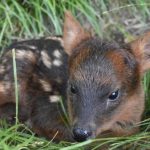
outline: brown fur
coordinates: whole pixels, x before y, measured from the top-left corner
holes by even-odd
[[[119,80],[123,80],[124,78],[123,79],[124,74],[124,71],[126,66],[123,60],[123,58],[121,54],[117,52],[111,51],[107,54],[106,58],[107,56],[108,58],[113,64],[115,69],[118,74],[118,78]]]
[[[93,83],[93,89],[98,83],[100,87],[101,86],[111,85],[112,79],[117,83],[119,89],[122,85],[126,91],[122,96],[122,102],[111,112],[104,114],[99,120],[100,124],[93,122],[92,118],[94,114],[93,110],[85,111],[91,108],[93,104],[92,99],[90,104],[89,104],[90,98],[86,103],[85,96],[81,97],[77,95],[73,96],[68,91],[68,105],[71,121],[72,119],[72,124],[82,129],[94,128],[96,128],[94,136],[103,136],[103,133],[110,133],[114,136],[124,136],[133,134],[137,132],[138,130],[137,124],[140,122],[142,114],[144,110],[144,93],[142,88],[141,79],[143,74],[146,70],[150,69],[149,58],[149,49],[150,35],[149,33],[128,44],[119,48],[113,49],[113,46],[109,48],[104,52],[104,56],[111,64],[114,69],[112,73],[117,78],[116,82],[111,76],[111,72],[109,72],[109,65],[108,68],[108,76],[97,74],[96,71],[96,65],[94,66],[94,54],[97,53],[97,57],[99,57],[99,52],[92,50],[92,46],[89,46],[90,41],[94,40],[94,39],[86,37],[86,33],[83,28],[81,29],[81,25],[77,24],[76,20],[69,17],[67,19],[68,23],[70,20],[71,24],[68,33],[64,25],[64,36],[73,41],[68,41],[64,38],[64,42],[67,45],[72,45],[72,47],[66,48],[66,52],[70,55],[69,67],[70,79],[78,88],[78,84],[80,84],[80,93],[82,84],[85,83],[84,89],[86,88],[92,90],[91,84]],[[76,31],[78,27],[82,32],[83,36],[85,33],[85,37],[80,38],[77,34],[68,34],[69,31],[73,31],[75,29],[71,28],[72,26],[76,26]],[[91,57],[93,57],[93,65],[86,67],[89,63]],[[86,98],[90,97],[90,95],[86,94]],[[76,42],[75,38],[76,39],[80,39],[80,41]],[[90,107],[84,107],[87,105],[91,105]],[[74,105],[78,105],[77,109]],[[75,113],[80,112],[78,115]],[[75,100],[75,96],[78,97]],[[100,45],[103,43],[99,43]],[[101,59],[103,60],[103,56]],[[93,66],[95,69],[91,67]],[[107,72],[107,68],[105,68]],[[91,120],[88,119],[91,118]]]
[[[143,93],[140,92],[140,94],[134,94],[133,96],[129,97],[125,100],[129,101],[124,105],[125,104],[120,105],[120,106],[117,111],[116,109],[116,114],[110,119],[105,122],[104,126],[100,127],[97,132],[98,132],[97,135],[101,135],[101,132],[103,137],[103,131],[109,131],[108,134],[110,131],[110,135],[112,134],[114,136],[125,136],[135,134],[138,130],[139,132],[138,128],[135,128],[136,125],[137,127],[140,122],[141,116],[141,112],[145,111],[144,110],[144,105],[143,101],[144,97]],[[117,124],[118,122],[121,123]],[[141,90],[140,88],[139,90]],[[120,125],[121,124],[121,127],[120,126]],[[133,125],[134,123],[134,127]]]
[[[132,49],[134,54],[136,57],[136,58],[139,62],[141,66],[142,72],[143,73],[145,73],[148,69],[149,71],[150,65],[149,57],[150,53],[150,32],[148,32],[143,35],[144,36],[139,37],[135,40],[130,43]]]

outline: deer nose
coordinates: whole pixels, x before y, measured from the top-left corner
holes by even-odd
[[[92,135],[92,132],[90,131],[78,128],[74,128],[73,131],[73,137],[76,141],[80,142],[85,141]]]

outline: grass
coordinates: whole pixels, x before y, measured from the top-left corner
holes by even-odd
[[[13,63],[13,67],[14,71],[13,69],[14,76],[15,90],[15,95],[16,109],[16,114],[15,119],[16,121],[15,123],[17,126],[18,122],[18,111],[19,97],[18,81],[17,78],[17,72],[16,61],[16,57],[15,53],[16,55],[15,50],[16,49],[12,49]]]
[[[97,34],[98,36],[119,41],[122,35],[125,37],[125,41],[130,41],[137,35],[141,34],[149,29],[150,13],[150,4],[149,0],[126,0],[122,1],[118,0],[61,0],[29,0],[9,0],[5,1],[1,1],[0,6],[0,46],[2,50],[5,46],[9,45],[12,41],[21,39],[34,38],[38,38],[42,36],[46,36],[62,34],[62,30],[64,15],[64,10],[70,10],[76,17],[81,23],[85,27],[92,32]],[[63,141],[58,144],[53,143],[52,141],[48,141],[43,138],[35,137],[33,133],[23,125],[21,125],[16,122],[16,126],[10,127],[6,126],[0,129],[0,149],[7,150],[35,149],[50,150],[77,150],[84,149],[84,147],[94,145],[92,150],[97,149],[107,143],[107,144],[111,145],[109,147],[110,150],[119,149],[124,145],[126,149],[130,147],[130,149],[140,149],[144,150],[149,149],[150,145],[150,134],[149,130],[150,120],[148,119],[142,122],[141,125],[142,130],[139,134],[128,137],[120,137],[95,139],[80,143],[68,143]],[[150,75],[146,74],[143,80],[144,84],[144,89],[146,93],[146,110],[143,118],[148,118],[150,111],[150,100],[148,91],[150,90]],[[17,72],[15,68],[15,59],[14,59],[13,63],[14,67],[14,75],[16,83],[17,84]],[[16,95],[18,95],[17,91],[17,87],[16,85]],[[13,56],[15,57],[15,53],[13,50]],[[18,109],[16,107],[16,112]],[[17,112],[16,117],[17,119]]]

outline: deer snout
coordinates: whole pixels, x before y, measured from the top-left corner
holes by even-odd
[[[73,129],[73,136],[74,140],[76,140],[78,142],[86,141],[88,139],[92,136],[92,131],[88,129],[84,129],[76,127]]]

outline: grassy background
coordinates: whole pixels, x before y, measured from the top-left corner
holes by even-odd
[[[103,38],[113,39],[119,42],[128,41],[132,40],[136,36],[145,32],[150,28],[150,0],[82,0],[6,0],[1,0],[0,7],[0,46],[2,50],[13,41],[16,40],[34,38],[38,38],[42,36],[58,35],[62,34],[62,28],[65,10],[70,10],[74,15],[81,23],[85,27],[92,32]],[[149,129],[150,121],[148,119],[142,122],[142,130],[139,134],[129,137],[123,138],[110,138],[91,140],[81,143],[76,144],[63,142],[56,144],[52,143],[52,141],[47,141],[44,139],[35,137],[33,133],[27,129],[22,125],[18,125],[8,128],[7,125],[0,129],[0,149],[9,150],[34,149],[39,150],[43,149],[47,150],[49,149],[56,150],[61,149],[63,150],[84,149],[83,146],[89,145],[97,143],[93,149],[99,149],[97,148],[105,143],[110,143],[110,150],[116,149],[120,149],[120,146],[125,145],[131,146],[130,149],[141,149],[143,150],[150,149],[150,134]],[[144,84],[144,88],[146,92],[146,110],[143,118],[148,118],[150,110],[150,102],[149,98],[150,94],[148,93],[150,80],[150,76],[148,73],[143,80]],[[21,126],[21,131],[19,132],[15,130]],[[29,134],[23,131],[26,130]]]

